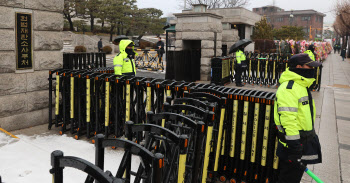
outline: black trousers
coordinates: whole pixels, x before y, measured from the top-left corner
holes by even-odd
[[[158,56],[160,60],[159,60],[161,64],[162,60],[163,54],[165,52],[161,51],[157,51]]]
[[[235,77],[235,81],[236,85],[238,85],[242,84],[241,78],[242,76],[242,68],[241,64],[237,64],[236,67]]]
[[[279,174],[278,183],[300,183],[301,180],[304,172],[303,170],[297,167],[297,165],[291,163],[286,160],[280,160],[279,164],[279,168],[280,172]]]

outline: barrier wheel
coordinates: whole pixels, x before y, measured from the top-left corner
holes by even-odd
[[[79,139],[78,135],[75,135],[74,137],[77,141]]]
[[[235,179],[231,179],[230,182],[231,183],[236,183],[236,180]]]
[[[61,131],[58,132],[60,133],[58,134],[63,135],[63,132]]]
[[[95,145],[95,140],[94,139],[91,141],[93,145],[94,143]]]
[[[226,177],[225,176],[221,176],[220,179],[221,182],[225,182],[226,181]]]

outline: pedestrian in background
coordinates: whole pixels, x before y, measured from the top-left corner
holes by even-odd
[[[158,41],[156,45],[158,50],[157,52],[161,63],[162,60],[162,57],[165,51],[164,50],[164,41],[163,43],[161,37],[158,37]]]
[[[312,67],[320,67],[322,63],[311,60],[308,54],[298,54],[291,57],[289,63],[289,68],[284,72],[283,72],[279,81],[280,85],[277,91],[274,106],[274,118],[278,131],[278,137],[279,141],[277,151],[277,155],[280,159],[279,167],[280,171],[278,183],[300,183],[302,177],[305,169],[302,165],[322,163],[322,159],[321,148],[318,137],[315,132],[314,125],[316,118],[316,107],[309,88],[315,80],[314,75],[315,69]]]
[[[344,47],[341,51],[340,57],[341,56],[343,60],[343,62],[346,56],[346,49]]]
[[[102,37],[99,42],[98,40],[98,51],[101,52],[102,52],[103,43],[102,42]]]

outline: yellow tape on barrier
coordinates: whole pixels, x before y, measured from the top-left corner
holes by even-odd
[[[180,154],[179,159],[178,174],[178,181],[176,182],[180,183],[184,183],[185,178],[186,162],[187,154]]]
[[[167,90],[166,93],[167,91],[167,96],[171,96],[171,90]]]
[[[261,164],[262,166],[266,166],[267,151],[268,141],[269,131],[270,119],[271,105],[266,105],[265,119],[264,128],[263,142],[262,151],[262,159]]]
[[[221,148],[221,155],[224,155],[225,151],[225,140],[226,130],[224,130],[223,140]]]
[[[275,147],[274,156],[273,165],[273,169],[277,170],[278,169],[279,159],[279,158],[276,153],[277,153],[278,139],[276,136]]]
[[[241,160],[245,160],[246,141],[246,136],[247,138],[246,134],[247,130],[248,117],[249,101],[244,101],[244,107],[243,116],[242,133],[241,147],[240,158]]]
[[[205,183],[206,183],[207,176],[208,172],[209,159],[210,151],[210,147],[212,138],[213,126],[208,126],[207,132],[207,136],[205,149],[204,161],[203,168],[202,181],[200,182]]]
[[[256,151],[256,147],[257,143],[256,144],[258,132],[259,113],[259,111],[260,104],[259,103],[255,103],[255,110],[254,115],[253,132],[252,136],[251,157],[251,162],[255,162]]]
[[[232,126],[231,139],[230,156],[230,157],[234,157],[235,151],[235,147],[236,129],[237,121],[238,105],[238,100],[234,100],[233,106],[232,121]]]
[[[221,112],[219,127],[218,139],[217,143],[216,152],[215,156],[216,154],[215,160],[214,171],[217,171],[218,169],[219,158],[220,152],[221,142],[223,131],[223,126],[225,115],[225,108],[223,108],[222,107]]]
[[[86,84],[86,122],[88,123],[90,122],[90,118],[91,114],[90,115],[91,103],[91,98],[90,87],[91,87],[90,83],[90,79],[87,79]]]
[[[73,119],[74,117],[74,77],[71,77],[70,84],[71,85],[70,88],[71,88],[70,93],[70,118]]]
[[[146,112],[151,111],[151,98],[152,92],[151,94],[152,90],[151,92],[151,87],[147,87],[147,92],[146,107]]]
[[[59,115],[59,89],[60,77],[58,74],[56,77],[56,91],[55,106],[55,114],[58,115]]]
[[[106,127],[109,126],[109,106],[110,108],[109,104],[110,88],[110,82],[106,82],[105,95],[105,125]]]
[[[130,100],[131,102],[130,97],[130,84],[127,84],[126,87],[126,109],[125,122],[129,121],[130,119]]]

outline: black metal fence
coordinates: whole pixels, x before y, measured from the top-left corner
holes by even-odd
[[[92,68],[106,67],[106,53],[100,53],[102,52],[95,53],[91,52],[93,53],[63,53],[63,68],[66,69],[80,69],[78,70]]]
[[[201,52],[200,49],[199,50],[195,50],[173,51],[168,51],[167,60],[166,75],[166,79],[174,79],[179,81],[182,80],[189,82],[194,81],[200,80],[200,66],[201,62],[200,60],[201,56]]]

